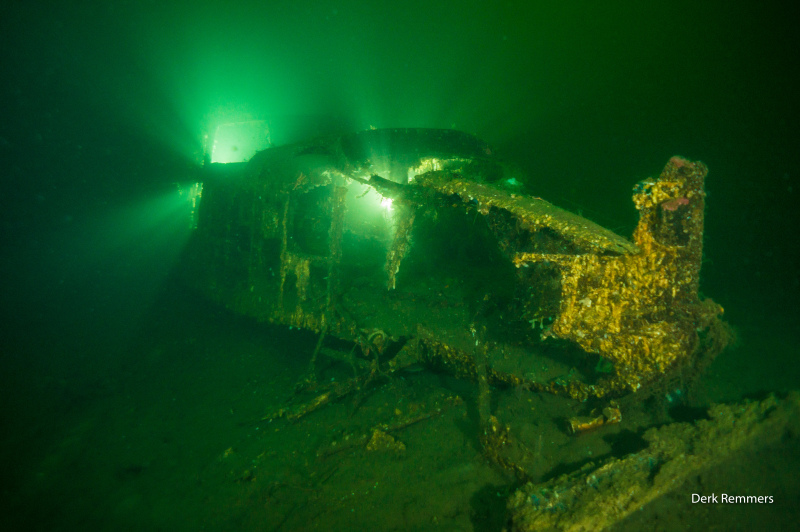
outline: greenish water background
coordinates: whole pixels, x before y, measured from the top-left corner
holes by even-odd
[[[362,2],[98,2],[9,3],[0,9],[0,135],[3,311],[1,408],[6,462],[4,495],[22,522],[76,526],[110,503],[96,478],[106,478],[102,460],[121,476],[109,486],[126,486],[125,469],[116,468],[114,441],[123,431],[112,420],[157,419],[174,397],[197,393],[204,378],[199,335],[169,277],[186,235],[178,214],[153,216],[148,203],[186,177],[201,156],[203,131],[216,116],[268,117],[276,145],[315,134],[376,127],[453,127],[488,140],[497,155],[519,164],[528,173],[533,193],[629,236],[637,218],[629,197],[634,182],[658,172],[672,154],[702,160],[710,167],[703,291],[726,307],[726,317],[741,331],[742,345],[711,367],[716,398],[730,400],[752,391],[797,388],[798,293],[797,197],[800,181],[798,130],[798,37],[789,2],[411,2],[386,5]],[[66,473],[100,503],[70,509],[52,490],[71,492]],[[282,375],[298,346],[277,342],[264,373]],[[137,498],[116,497],[119,511],[103,514],[103,528],[137,508]],[[260,411],[264,402],[291,388],[286,385],[253,386],[262,403],[241,407]],[[215,398],[233,397],[242,374],[214,389]],[[187,402],[182,419],[202,418],[199,400]],[[212,307],[196,321],[226,322]],[[225,352],[231,329],[220,328],[218,349]],[[34,475],[55,479],[32,489]],[[139,524],[165,523],[157,512]],[[178,473],[153,484],[169,486]],[[225,447],[225,436],[210,447]]]

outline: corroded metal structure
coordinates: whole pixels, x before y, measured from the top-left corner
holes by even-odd
[[[510,519],[508,530],[517,532],[605,530],[662,496],[681,488],[687,480],[748,450],[765,447],[798,430],[800,396],[794,392],[783,400],[771,395],[762,401],[730,405],[713,405],[708,412],[708,418],[691,423],[675,423],[648,430],[643,437],[648,447],[623,458],[609,458],[601,463],[589,463],[577,471],[540,483],[528,483],[515,492],[508,504]],[[773,503],[772,497],[745,496],[731,496],[721,502]]]
[[[395,129],[368,131],[265,150],[242,167],[212,165],[204,185],[197,226],[187,253],[191,282],[210,297],[238,313],[260,320],[319,332],[319,352],[327,335],[354,342],[362,350],[342,358],[357,368],[360,359],[369,359],[370,375],[422,362],[495,385],[505,384],[558,393],[581,399],[625,394],[660,380],[698,372],[727,342],[720,306],[697,295],[702,249],[705,165],[674,156],[657,178],[637,184],[633,198],[641,218],[631,241],[579,216],[523,192],[516,171],[494,158],[488,146],[472,136],[449,130]]]

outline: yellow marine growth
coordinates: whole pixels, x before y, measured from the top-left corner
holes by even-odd
[[[641,182],[636,186],[633,200],[640,213],[640,220],[633,236],[639,253],[613,256],[596,254],[585,254],[562,258],[562,296],[559,312],[549,331],[553,336],[574,341],[587,351],[596,353],[613,363],[617,377],[615,385],[634,390],[657,376],[691,362],[688,358],[699,353],[702,334],[716,324],[723,308],[709,300],[701,301],[698,294],[699,271],[701,265],[706,165],[673,156],[657,180]]]

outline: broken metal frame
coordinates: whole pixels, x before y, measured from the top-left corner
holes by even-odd
[[[620,396],[669,377],[696,373],[726,345],[729,332],[720,318],[723,308],[698,294],[702,246],[706,166],[673,156],[658,178],[638,183],[632,196],[640,217],[632,242],[582,217],[503,185],[512,181],[508,167],[493,158],[485,143],[456,131],[409,129],[368,131],[261,151],[232,180],[219,176],[205,183],[198,223],[188,254],[193,285],[235,312],[263,321],[311,330],[321,335],[311,365],[326,335],[359,343],[378,330],[382,342],[397,341],[403,355],[386,362],[385,371],[422,361],[477,379],[475,356],[485,342],[488,381],[579,398]],[[498,298],[489,284],[483,293],[470,294],[457,317],[442,327],[436,318],[412,308],[403,322],[379,309],[398,285],[398,275],[413,247],[421,240],[415,233],[422,217],[435,228],[437,216],[456,217],[461,213],[480,221],[485,234],[481,242],[514,267],[513,279],[504,283],[512,297]],[[611,374],[595,379],[532,379],[523,372],[505,369],[502,361],[513,357],[521,368],[544,345],[530,331],[541,325],[541,339],[556,338],[610,363]],[[525,332],[512,341],[492,327],[479,339],[475,334],[489,308]],[[365,211],[359,202],[366,194],[392,201],[393,219],[367,214],[364,221],[351,214]],[[382,290],[377,290],[375,253],[361,257],[358,244],[381,253]],[[440,236],[444,241],[470,237],[445,231]],[[368,279],[368,290],[352,291],[350,285]],[[349,291],[358,304],[346,303]]]
[[[577,471],[539,483],[528,482],[514,493],[508,501],[509,519],[508,530],[515,532],[604,530],[621,521],[653,501],[680,488],[690,478],[754,449],[764,448],[797,431],[800,414],[800,394],[793,392],[783,399],[772,395],[759,402],[748,401],[741,404],[715,405],[708,410],[708,419],[700,419],[692,423],[674,423],[647,430],[642,437],[649,445],[640,451],[621,458],[610,457],[598,463],[590,462]],[[757,502],[772,501],[771,497],[731,497],[731,501],[738,500]]]
[[[719,305],[698,295],[702,254],[706,166],[676,156],[669,160],[659,177],[637,183],[632,197],[640,218],[631,240],[520,190],[514,171],[491,155],[491,149],[470,135],[448,130],[401,129],[368,131],[265,150],[245,165],[208,168],[196,228],[186,253],[186,280],[214,300],[237,313],[262,321],[309,330],[319,335],[302,388],[313,390],[312,399],[295,402],[262,418],[294,420],[418,363],[475,381],[482,442],[487,457],[526,482],[532,479],[525,466],[536,453],[514,438],[490,410],[490,388],[505,386],[552,393],[582,400],[604,398],[602,415],[568,422],[573,434],[620,421],[622,413],[612,399],[647,389],[673,390],[676,382],[692,381],[732,339]],[[605,502],[603,496],[587,496],[583,479],[568,478],[542,486],[529,483],[509,501],[516,530],[533,530],[552,517],[559,525],[586,522],[586,509]],[[540,378],[532,365],[556,351],[601,361],[593,375]],[[351,445],[328,453],[365,447],[400,451],[404,446],[388,434],[442,413],[438,410],[378,425]],[[352,366],[354,377],[322,385],[315,380],[319,355]],[[441,252],[432,267],[450,271],[429,283],[421,273],[437,245],[455,249],[452,258]],[[587,480],[611,478],[641,458],[603,466],[589,475]],[[575,499],[574,510],[555,509],[548,494],[566,492]],[[326,347],[326,337],[351,342],[349,352]],[[465,266],[458,263],[466,257],[485,254],[487,258]],[[628,510],[646,499],[625,500]],[[648,500],[663,492],[648,486]],[[620,516],[607,515],[608,524]]]

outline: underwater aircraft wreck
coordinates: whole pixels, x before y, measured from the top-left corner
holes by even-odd
[[[641,218],[631,240],[520,190],[513,170],[494,158],[487,144],[465,133],[450,130],[390,129],[367,131],[264,150],[243,165],[215,165],[204,185],[188,257],[191,284],[232,311],[263,321],[306,329],[320,334],[358,343],[369,364],[386,371],[422,362],[472,378],[485,373],[490,385],[513,385],[581,398],[619,396],[671,379],[691,379],[724,347],[727,337],[720,306],[698,294],[703,238],[706,166],[676,156],[669,160],[659,177],[636,184],[632,198]],[[560,350],[570,359],[583,355],[598,369],[549,379],[528,369],[543,352],[556,359]],[[476,357],[485,361],[485,369],[476,365]]]
[[[396,372],[419,364],[476,382],[485,453],[503,467],[526,478],[524,467],[505,453],[511,437],[491,411],[489,398],[492,388],[513,387],[600,402],[605,406],[595,418],[570,420],[569,430],[576,433],[621,419],[616,398],[664,392],[689,385],[731,339],[730,329],[721,318],[723,308],[698,294],[703,245],[706,165],[679,157],[670,158],[659,176],[635,184],[632,197],[640,218],[631,240],[523,191],[517,171],[495,157],[487,144],[463,132],[432,129],[381,129],[323,138],[260,151],[247,163],[207,166],[193,234],[186,252],[186,279],[206,296],[234,312],[260,321],[311,331],[319,336],[302,389],[312,395],[264,418],[295,419]],[[324,357],[352,367],[353,375],[349,382],[317,383],[316,368]],[[518,509],[531,497],[513,501]]]

